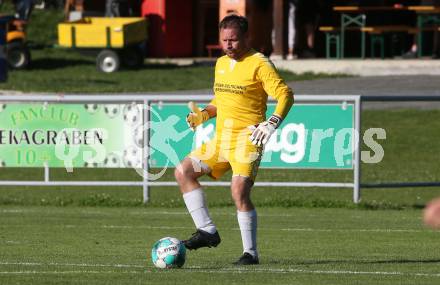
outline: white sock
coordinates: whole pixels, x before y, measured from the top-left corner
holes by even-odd
[[[254,210],[246,212],[237,211],[237,217],[241,234],[243,246],[243,252],[247,252],[255,257],[258,257],[257,246],[257,213],[255,209]]]
[[[206,204],[205,196],[203,191],[200,187],[190,192],[184,193],[183,196],[184,201],[197,229],[200,229],[213,235],[216,231],[216,227],[211,218],[207,209]]]

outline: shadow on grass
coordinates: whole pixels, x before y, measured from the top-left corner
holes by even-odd
[[[271,261],[268,263],[275,264],[280,264],[293,265],[291,264],[300,265],[315,265],[338,264],[401,264],[418,263],[425,264],[436,263],[440,263],[440,259],[401,259],[379,260],[313,260],[301,262],[297,262],[297,260],[284,259],[280,261]]]
[[[29,70],[49,70],[58,69],[75,66],[84,65],[93,65],[94,63],[93,61],[84,59],[72,59],[52,58],[46,58],[42,59],[38,59],[32,60],[30,66],[29,65]]]
[[[358,265],[367,264],[408,264],[412,263],[419,264],[433,264],[440,263],[440,259],[413,260],[407,259],[386,260],[368,261],[344,260],[337,260],[317,261],[297,262],[296,260],[284,259],[280,261],[266,260],[262,261],[261,265],[280,265],[293,266],[304,265],[308,266],[313,265],[339,264],[360,264]],[[234,266],[230,268],[225,268],[223,264],[209,266],[204,266],[193,268],[183,268],[178,270],[196,271],[201,270],[216,270],[235,269],[240,270],[241,267]],[[251,271],[265,271],[265,267],[254,266],[249,267],[245,267]],[[283,268],[280,268],[280,271],[283,271]],[[308,269],[312,270],[311,268]]]
[[[179,69],[186,66],[180,66],[176,64],[168,63],[146,63],[141,66],[137,68],[138,70],[145,69]],[[133,70],[134,69],[130,68],[125,67],[124,69],[130,70],[129,69]]]
[[[191,64],[184,65],[180,65],[173,63],[155,63],[147,62],[143,64],[140,68],[141,69],[148,69],[152,68],[157,69],[179,69],[193,67],[214,67],[216,62],[212,61],[196,61]]]
[[[95,65],[95,62],[93,58],[89,59],[73,59],[51,58],[47,58],[43,59],[32,60],[28,70],[49,70],[58,69],[76,66],[85,65]],[[202,67],[207,66],[196,63],[191,65],[164,64],[148,63],[136,68],[131,68],[121,65],[120,70],[124,70],[128,71],[132,70],[153,70],[151,69],[160,70],[174,70],[186,68],[191,67]]]
[[[181,65],[169,63],[146,63],[139,68],[142,69],[152,69],[150,68],[159,69],[179,69],[197,67],[202,67],[213,66],[215,65],[204,64],[197,62],[194,63],[186,65]]]

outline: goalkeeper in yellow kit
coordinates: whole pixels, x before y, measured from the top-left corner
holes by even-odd
[[[188,240],[182,241],[189,250],[205,247],[216,247],[220,242],[220,237],[207,209],[204,193],[197,179],[206,174],[216,179],[232,168],[231,194],[237,209],[237,216],[243,244],[243,254],[235,264],[242,265],[259,264],[256,239],[257,231],[257,214],[250,198],[250,192],[256,177],[264,146],[289,111],[293,103],[293,92],[283,81],[268,58],[247,46],[247,34],[248,24],[246,18],[235,15],[228,15],[219,24],[221,44],[225,55],[218,59],[215,67],[214,99],[201,111],[193,101],[189,105],[191,112],[187,118],[188,125],[194,129],[208,119],[216,117],[216,133],[214,138],[188,155],[176,169],[175,176],[197,230]],[[265,116],[268,95],[278,100],[275,111],[266,121]]]

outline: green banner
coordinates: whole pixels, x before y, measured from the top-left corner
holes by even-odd
[[[188,127],[185,120],[188,110],[187,104],[163,103],[153,104],[149,109],[149,119],[143,123],[144,112],[147,107],[140,104],[26,104],[22,103],[0,104],[0,165],[10,167],[42,167],[46,162],[49,167],[126,167],[141,168],[144,154],[148,154],[149,166],[157,168],[173,167],[181,161],[188,153],[213,137],[215,130],[215,120],[211,119],[193,132]],[[288,116],[267,143],[261,166],[273,168],[315,168],[348,169],[353,167],[354,109],[353,104],[295,104]],[[149,138],[149,152],[143,152],[146,133]],[[267,117],[274,111],[274,104],[268,106]]]
[[[142,123],[142,110],[140,105],[134,104],[31,104],[12,103],[12,104],[0,104],[0,162],[2,166],[13,167],[42,167],[45,163],[52,167],[124,167],[141,166],[142,155],[135,143],[137,134],[134,130],[134,126]]]
[[[276,132],[267,143],[261,166],[269,168],[314,168],[337,169],[352,169],[353,154],[354,124],[354,105],[350,104],[296,104]],[[186,104],[170,104],[164,103],[159,105],[152,105],[150,120],[156,127],[150,127],[150,155],[149,162],[152,167],[162,167],[173,166],[181,160],[192,150],[213,137],[215,130],[215,120],[213,119],[198,127],[195,133],[190,131],[184,119],[188,113],[188,108]],[[273,113],[275,105],[270,103],[267,112],[267,116]]]

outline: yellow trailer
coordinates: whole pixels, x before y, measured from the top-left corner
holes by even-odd
[[[122,18],[107,18],[89,17],[77,21],[69,22],[65,22],[58,24],[58,42],[59,46],[69,48],[93,50],[99,51],[96,58],[98,70],[104,72],[113,72],[118,70],[121,62],[129,67],[136,67],[143,63],[144,57],[143,50],[139,47],[141,43],[145,42],[147,38],[147,27],[145,18],[132,17]]]

